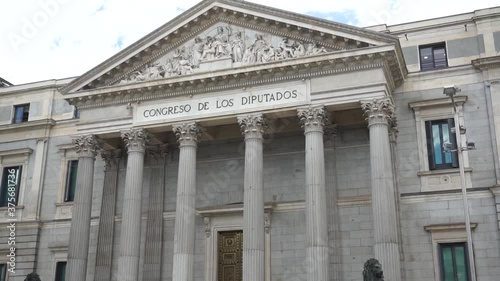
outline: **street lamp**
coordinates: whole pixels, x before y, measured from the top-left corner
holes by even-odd
[[[474,258],[470,221],[469,208],[467,197],[467,193],[464,166],[463,151],[476,149],[473,141],[467,141],[467,147],[462,147],[462,136],[466,131],[465,127],[460,125],[458,108],[454,99],[457,92],[461,91],[461,89],[455,86],[444,87],[443,94],[451,98],[454,110],[454,122],[455,126],[454,131],[456,138],[457,147],[456,150],[458,154],[461,186],[465,220],[465,225],[467,237],[468,255],[471,279],[471,281],[476,281],[476,276]],[[450,143],[444,143],[442,148],[446,151],[452,151]]]

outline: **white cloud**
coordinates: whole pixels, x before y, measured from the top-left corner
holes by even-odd
[[[24,0],[22,1],[9,1],[3,4],[3,12],[0,21],[0,57],[0,76],[15,84],[80,75],[87,71],[168,21],[185,10],[197,4],[198,0],[92,0],[81,1],[73,0]],[[448,1],[414,0],[328,1],[322,0],[289,0],[285,1],[251,0],[253,2],[299,13],[326,14],[348,12],[356,18],[348,21],[363,26],[383,23],[392,24],[413,21],[452,14],[467,12],[496,5],[496,0],[487,0],[465,1],[459,4],[450,5]]]

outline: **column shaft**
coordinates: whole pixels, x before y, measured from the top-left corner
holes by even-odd
[[[265,256],[264,210],[263,187],[263,146],[262,139],[251,138],[245,140],[245,160],[244,183],[244,209],[243,213],[244,219],[243,234],[244,232],[243,247],[243,281],[264,280]]]
[[[67,280],[86,280],[89,245],[92,202],[93,183],[94,177],[94,165],[97,148],[97,139],[93,136],[84,136],[74,140],[79,155],[76,185],[76,192],[72,212],[72,220],[70,230],[70,238],[68,250],[68,265]]]
[[[115,207],[118,178],[118,163],[121,152],[119,151],[102,151],[101,153],[102,157],[106,164],[104,179],[103,191],[100,216],[99,221],[98,241],[97,245],[95,281],[108,281],[111,279],[112,257],[113,249],[115,217]]]
[[[175,228],[174,239],[173,276],[173,281],[194,281],[195,224],[196,214],[196,163],[197,141],[201,131],[197,123],[191,122],[173,126],[179,141],[180,147],[177,192]]]
[[[390,281],[396,281],[401,280],[401,270],[397,221],[395,193],[392,164],[392,159],[389,138],[389,126],[395,125],[394,109],[392,104],[389,99],[380,99],[363,105],[369,123],[370,145],[370,160],[371,170],[372,200],[374,236],[375,243],[374,248],[374,254],[381,264],[384,272],[385,280]]]
[[[149,162],[151,166],[151,177],[149,190],[149,199],[146,230],[146,238],[144,264],[144,268],[143,281],[157,281],[161,280],[162,243],[163,241],[163,214],[164,198],[165,180],[166,158],[166,146],[161,146],[148,148]]]
[[[120,246],[120,254],[118,266],[118,279],[125,281],[138,281],[140,251],[140,247],[142,216],[142,191],[144,160],[145,144],[147,137],[146,131],[139,129],[134,129],[129,132],[122,135],[128,149],[127,170],[125,181],[125,189],[123,203]]]
[[[328,277],[329,273],[328,222],[326,195],[324,150],[323,133],[323,127],[326,120],[325,112],[323,106],[298,109],[298,116],[304,124],[305,134],[305,174],[306,196],[306,244],[307,266],[307,280],[329,281]]]
[[[258,113],[245,116],[237,117],[245,137],[245,159],[244,182],[244,189],[243,232],[244,236],[243,243],[243,281],[256,281],[265,279],[265,236],[264,227],[265,223],[264,210],[264,199],[263,192],[264,188],[263,177],[263,132],[266,125],[262,114]]]

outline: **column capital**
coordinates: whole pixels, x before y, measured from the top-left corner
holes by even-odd
[[[119,160],[122,156],[122,151],[121,149],[111,150],[106,150],[102,149],[101,152],[101,157],[104,162],[105,162],[105,166],[104,171],[114,170],[118,168]]]
[[[239,116],[237,117],[242,133],[245,137],[245,139],[250,139],[255,138],[262,139],[264,132],[267,127],[267,121],[262,113],[250,113],[250,114]]]
[[[325,144],[330,146],[334,145],[335,141],[335,137],[337,137],[338,131],[338,125],[336,124],[329,124],[331,125],[327,125],[324,129],[324,132]]]
[[[197,146],[197,143],[202,136],[205,129],[196,121],[190,122],[185,122],[173,125],[173,130],[181,147],[184,146]]]
[[[145,148],[147,144],[149,141],[150,137],[149,133],[145,130],[141,128],[133,128],[128,131],[124,131],[120,134],[125,144],[128,153],[133,152],[139,152],[143,153],[145,152]]]
[[[392,127],[396,124],[395,109],[394,105],[392,101],[389,97],[383,97],[385,98],[380,98],[361,102],[361,106],[369,126],[377,124],[382,124],[389,125]]]
[[[310,106],[302,108],[297,108],[297,114],[300,121],[304,129],[305,133],[314,132],[323,132],[324,127],[329,121],[329,113],[325,110],[323,105],[319,105],[317,106]]]
[[[158,144],[160,145],[155,145],[147,146],[146,150],[146,154],[150,164],[163,164],[166,159],[168,152],[168,144]]]
[[[86,157],[95,158],[99,149],[100,149],[101,143],[101,139],[98,137],[94,135],[80,135],[82,136],[75,137],[73,140],[73,144],[79,157]]]
[[[389,124],[390,128],[389,133],[390,141],[396,144],[397,138],[399,131],[397,127],[397,121],[395,116],[392,123],[391,121]]]

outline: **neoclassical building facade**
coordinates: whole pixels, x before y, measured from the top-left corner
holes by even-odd
[[[380,260],[386,281],[498,280],[500,263],[500,7],[401,25],[359,28],[237,0],[205,0],[79,77],[0,87],[0,207],[6,214],[1,219],[0,280],[21,281],[33,270],[45,281],[173,280],[178,281],[326,281],[363,280],[363,265],[370,257]],[[466,226],[461,186],[467,189],[470,223]],[[447,88],[457,92],[453,100],[443,94]],[[467,243],[467,229],[471,229],[472,247]],[[455,142],[459,132],[462,144]]]

